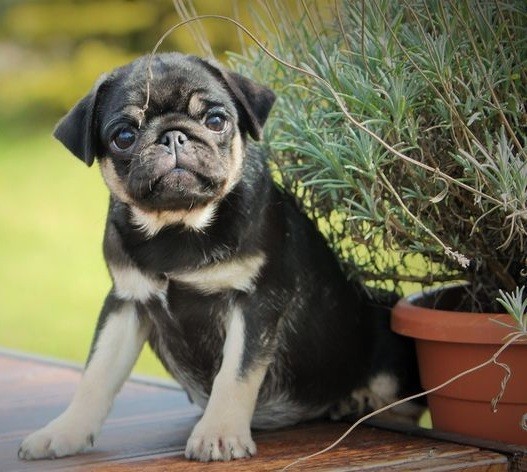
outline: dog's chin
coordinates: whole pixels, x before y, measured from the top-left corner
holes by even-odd
[[[213,191],[211,185],[204,183],[203,178],[188,170],[175,169],[153,183],[147,193],[131,199],[130,204],[134,224],[149,237],[154,236],[166,226],[175,225],[180,225],[193,230],[203,232],[214,220],[218,200],[221,198]]]

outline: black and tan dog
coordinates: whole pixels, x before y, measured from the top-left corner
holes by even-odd
[[[25,439],[19,451],[20,458],[33,459],[75,454],[94,441],[120,387],[127,378],[145,341],[149,342],[165,366],[204,410],[187,443],[186,457],[201,460],[227,460],[256,454],[250,428],[277,428],[342,410],[343,405],[373,408],[394,399],[400,392],[416,387],[413,354],[404,341],[389,333],[386,310],[374,307],[358,284],[346,282],[334,257],[309,220],[296,208],[294,201],[272,183],[265,159],[248,137],[258,140],[275,98],[270,90],[200,58],[172,53],[153,57],[148,108],[144,111],[148,58],[142,58],[101,78],[92,90],[60,121],[54,135],[75,155],[90,166],[96,157],[111,194],[104,241],[104,253],[113,282],[100,316],[86,368],[71,404],[62,415]]]

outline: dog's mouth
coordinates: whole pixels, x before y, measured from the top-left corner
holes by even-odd
[[[151,175],[147,178],[138,178],[130,179],[128,187],[133,198],[139,205],[150,209],[163,210],[190,209],[196,205],[208,203],[216,196],[219,185],[208,175],[187,167],[177,166],[167,170],[160,170],[153,176]]]
[[[155,192],[159,185],[164,185],[169,184],[174,186],[179,190],[184,190],[190,187],[196,186],[200,188],[205,192],[212,189],[216,186],[211,178],[201,173],[191,169],[180,167],[176,167],[162,175],[158,176],[152,180],[148,193]]]

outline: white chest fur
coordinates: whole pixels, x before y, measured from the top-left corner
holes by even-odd
[[[233,259],[228,261],[215,263],[199,269],[167,274],[169,279],[189,285],[200,292],[210,294],[228,290],[237,290],[245,292],[249,292],[253,290],[255,282],[265,261],[263,254],[259,254]],[[153,278],[132,266],[121,267],[111,266],[110,270],[114,284],[115,294],[122,299],[144,302],[153,297],[164,298],[168,284],[167,280]]]
[[[255,255],[237,258],[224,262],[220,262],[198,269],[184,272],[170,273],[169,278],[173,280],[187,284],[203,293],[216,293],[226,290],[233,289],[245,292],[249,292],[253,290],[255,282],[265,261],[264,255],[260,253]]]
[[[114,289],[117,296],[122,299],[144,302],[153,297],[159,297],[164,298],[168,284],[166,280],[159,280],[148,276],[133,266],[122,267],[110,266],[110,270],[114,284]]]

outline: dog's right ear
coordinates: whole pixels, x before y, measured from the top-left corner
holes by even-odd
[[[89,93],[83,98],[60,120],[55,129],[53,135],[71,152],[89,166],[93,164],[96,154],[96,141],[94,117],[98,97],[103,86],[109,77],[105,73],[97,81]]]

